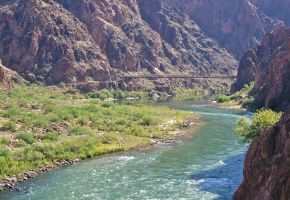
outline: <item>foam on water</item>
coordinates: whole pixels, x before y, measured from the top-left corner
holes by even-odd
[[[170,199],[174,200],[178,199],[191,200],[231,199],[232,194],[242,180],[243,156],[247,146],[238,142],[239,140],[233,132],[233,125],[236,119],[241,117],[232,112],[225,110],[200,105],[198,106],[190,106],[182,109],[202,113],[206,125],[200,127],[195,131],[192,139],[182,144],[158,148],[147,152],[134,152],[121,155],[116,155],[106,156],[95,159],[82,162],[36,178],[28,181],[20,185],[20,192],[12,192],[0,193],[0,199],[11,200],[49,200],[53,199],[64,200],[68,199],[79,200],[133,199]]]
[[[132,156],[120,156],[116,159],[123,161],[129,161],[134,159],[134,157]]]

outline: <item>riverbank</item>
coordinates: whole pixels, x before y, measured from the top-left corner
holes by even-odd
[[[36,177],[47,173],[52,172],[63,167],[78,163],[82,160],[88,159],[86,158],[77,158],[75,159],[68,159],[56,161],[46,165],[33,170],[29,170],[23,173],[18,174],[10,176],[0,181],[0,191],[11,190],[19,190],[16,186],[20,183]],[[99,155],[95,155],[95,157],[106,154],[118,153],[119,152],[138,151],[142,151],[147,150],[162,145],[175,144],[180,143],[192,137],[192,133],[188,132],[186,129],[190,127],[198,126],[200,122],[197,114],[193,119],[186,121],[181,125],[180,125],[176,131],[172,131],[167,134],[171,135],[170,139],[160,138],[151,139],[151,141],[147,144],[137,145],[125,150],[115,151],[109,152],[105,152]]]
[[[164,144],[162,143],[139,150],[130,151],[102,156],[92,159],[86,159],[77,164],[69,166],[21,183],[16,187],[21,191],[12,191],[8,190],[0,193],[0,199],[19,200],[25,200],[29,199],[34,200],[99,198],[97,199],[155,199],[203,199],[230,199],[233,193],[242,180],[242,176],[243,156],[247,147],[243,144],[239,142],[239,138],[233,133],[233,126],[235,122],[244,112],[236,110],[222,109],[211,105],[207,106],[205,102],[171,102],[167,103],[165,102],[160,104],[179,110],[184,110],[190,112],[200,113],[201,118],[197,128],[183,129],[193,136],[185,139],[185,142],[174,144]]]
[[[179,141],[188,137],[182,129],[194,125],[198,124],[198,116],[192,113],[174,110],[164,107],[149,106],[136,103],[131,103],[105,102],[98,100],[87,99],[83,94],[70,94],[37,86],[18,86],[9,92],[0,91],[0,99],[4,102],[0,107],[0,127],[1,131],[0,140],[0,162],[1,166],[0,173],[0,190],[9,189],[15,189],[17,183],[42,174],[79,161],[83,159],[91,158],[99,155],[153,147],[152,145]]]

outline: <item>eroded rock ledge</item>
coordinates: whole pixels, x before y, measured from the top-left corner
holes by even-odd
[[[234,200],[286,200],[290,199],[290,114],[287,114],[272,128],[262,133],[261,135],[250,147],[246,157],[244,171],[244,179],[242,184],[233,197]]]

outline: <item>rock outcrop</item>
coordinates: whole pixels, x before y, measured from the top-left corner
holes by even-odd
[[[242,89],[245,85],[250,83],[254,81],[255,80],[255,76],[256,70],[259,60],[257,55],[256,54],[256,49],[250,49],[243,55],[240,61],[238,71],[237,78],[236,82],[232,85],[231,92],[233,93]]]
[[[268,130],[263,132],[259,138],[250,146],[246,157],[244,171],[244,179],[242,184],[234,195],[233,200],[286,200],[290,199],[290,128],[290,115],[288,114],[276,125]]]
[[[243,84],[254,80],[255,84],[253,92],[257,103],[264,107],[273,109],[286,111],[287,114],[273,127],[268,130],[262,132],[260,137],[253,142],[248,151],[245,162],[244,171],[244,178],[243,182],[233,197],[234,200],[286,200],[290,199],[290,116],[289,112],[290,90],[290,28],[280,27],[269,33],[264,37],[260,45],[255,49],[251,50],[245,54],[240,64],[238,79],[234,86],[237,90]]]
[[[9,0],[0,2],[0,57],[5,65],[16,71],[21,75],[30,81],[42,81],[49,84],[57,84],[62,82],[86,81],[89,79],[106,80],[111,76],[107,57],[103,54],[98,46],[94,42],[86,27],[70,13],[56,3],[49,1],[33,0],[19,1]]]
[[[279,24],[283,24],[282,20],[286,20],[290,20],[290,15],[285,12],[283,12],[285,16],[280,18],[281,20],[276,19],[274,14],[269,16],[266,14],[271,13],[271,11],[264,13],[263,10],[267,11],[267,9],[259,9],[266,1],[269,6],[280,4],[276,1],[272,0],[230,0],[218,0],[220,1],[212,0],[162,0],[171,6],[181,10],[190,16],[205,32],[205,33],[214,38],[223,46],[238,57],[241,57],[245,51],[254,45],[257,45],[266,32],[270,31],[274,27]],[[283,1],[287,3],[287,0]],[[279,10],[277,9],[277,15]]]
[[[260,58],[260,62],[257,67],[255,78],[255,89],[254,87],[255,97],[256,101],[269,108],[281,110],[287,110],[290,100],[290,34],[290,28],[280,28],[266,35],[259,47],[258,54]]]
[[[22,77],[18,75],[18,73],[11,70],[2,65],[1,59],[0,61],[0,89],[9,89],[11,88],[13,83],[16,82],[16,83],[19,82],[23,81]]]
[[[290,78],[290,28],[280,27],[269,33],[264,37],[260,45],[255,49],[250,50],[245,54],[240,63],[240,66],[238,70],[238,75],[237,82],[233,85],[232,90],[238,90],[245,86],[243,85],[255,80],[255,85],[253,93],[258,104],[265,107],[280,110],[287,110],[290,100],[290,86],[289,82]]]
[[[234,75],[237,63],[233,56],[223,49],[213,40],[205,36],[199,27],[188,17],[173,9],[168,8],[158,0],[151,0],[147,2],[142,0],[28,0],[22,1],[9,0],[0,2],[0,57],[5,65],[16,71],[30,81],[42,81],[48,84],[58,84],[62,82],[90,90],[102,87],[120,87],[120,82],[127,74],[143,76],[149,74],[166,76],[179,74],[194,75]],[[230,80],[222,80],[217,83],[210,81],[198,81],[190,80],[184,81],[163,80],[145,81],[148,83],[136,85],[137,80],[121,81],[122,88],[144,87],[148,85],[173,84],[179,84],[183,85],[189,83],[209,88],[213,85],[218,85],[225,88],[229,86]],[[162,27],[157,26],[162,22]]]
[[[290,26],[290,1],[288,0],[251,0],[252,3],[256,5],[259,9],[267,15],[273,18],[276,18],[283,21],[287,26]]]

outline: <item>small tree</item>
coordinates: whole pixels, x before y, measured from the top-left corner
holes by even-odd
[[[282,115],[282,113],[280,112],[275,112],[269,109],[261,109],[254,114],[252,120],[250,121],[243,117],[236,123],[235,132],[242,137],[243,142],[251,142],[257,138],[261,133],[263,131],[271,127],[276,123],[278,122]]]
[[[230,97],[225,95],[222,95],[218,97],[217,100],[218,103],[225,103],[231,101]]]

